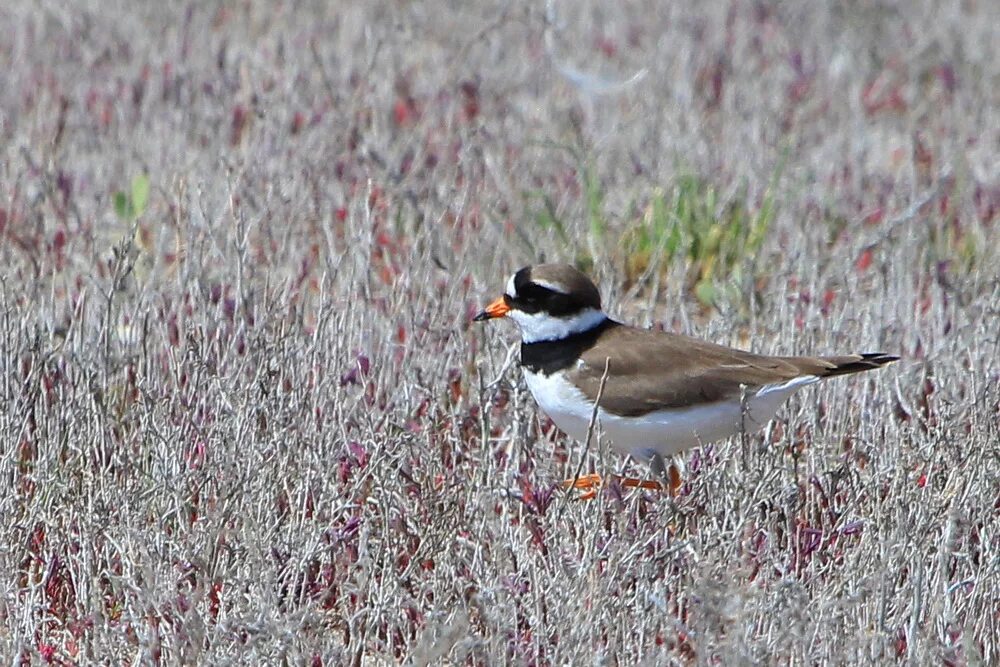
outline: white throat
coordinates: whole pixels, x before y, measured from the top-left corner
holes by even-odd
[[[588,308],[570,317],[562,318],[553,316],[543,312],[530,314],[517,310],[511,310],[507,316],[515,321],[521,329],[522,343],[530,343],[560,339],[590,330],[602,323],[607,317],[603,311],[598,309]]]

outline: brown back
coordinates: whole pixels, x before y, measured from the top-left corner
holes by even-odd
[[[898,358],[880,353],[818,357],[773,357],[755,354],[676,334],[637,329],[618,324],[605,330],[598,340],[579,356],[583,363],[568,369],[571,378],[591,400],[596,399],[606,362],[609,358],[609,372],[601,403],[605,411],[624,416],[636,416],[652,411],[740,398],[741,385],[752,391],[769,384],[778,383],[809,375],[826,377],[875,369]]]

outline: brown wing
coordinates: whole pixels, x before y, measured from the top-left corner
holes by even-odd
[[[582,363],[570,370],[572,378],[589,398],[596,399],[606,362],[609,358],[609,374],[600,404],[606,411],[623,416],[635,416],[652,411],[739,398],[742,385],[752,390],[771,384],[807,375],[823,377],[872,369],[896,359],[887,355],[846,355],[835,357],[772,357],[754,354],[676,334],[657,332],[620,326],[605,332],[600,341],[581,355]]]

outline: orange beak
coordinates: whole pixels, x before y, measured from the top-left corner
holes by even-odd
[[[505,297],[501,296],[488,305],[485,309],[474,317],[472,320],[478,322],[505,316],[511,309],[506,302]]]

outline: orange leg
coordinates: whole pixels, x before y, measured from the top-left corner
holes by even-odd
[[[562,488],[566,489],[571,488],[586,490],[578,499],[583,500],[589,500],[596,497],[597,489],[604,485],[604,481],[599,474],[586,474],[574,480],[566,480],[562,482]],[[621,485],[627,488],[640,488],[659,491],[664,489],[664,485],[657,481],[634,478],[625,478],[613,476]],[[673,495],[673,482],[668,490]]]
[[[601,486],[603,482],[601,476],[597,474],[584,474],[575,479],[565,480],[561,483],[562,488],[566,489],[570,488],[583,489],[590,489]]]
[[[676,465],[671,464],[667,471],[668,493],[669,491],[670,496],[676,498],[679,494],[683,484],[683,480],[680,471]]]
[[[600,475],[596,474],[585,474],[575,479],[565,480],[561,483],[562,488],[567,489],[571,488],[584,490],[586,491],[577,500],[590,500],[596,497],[596,489],[603,485],[603,481]]]

